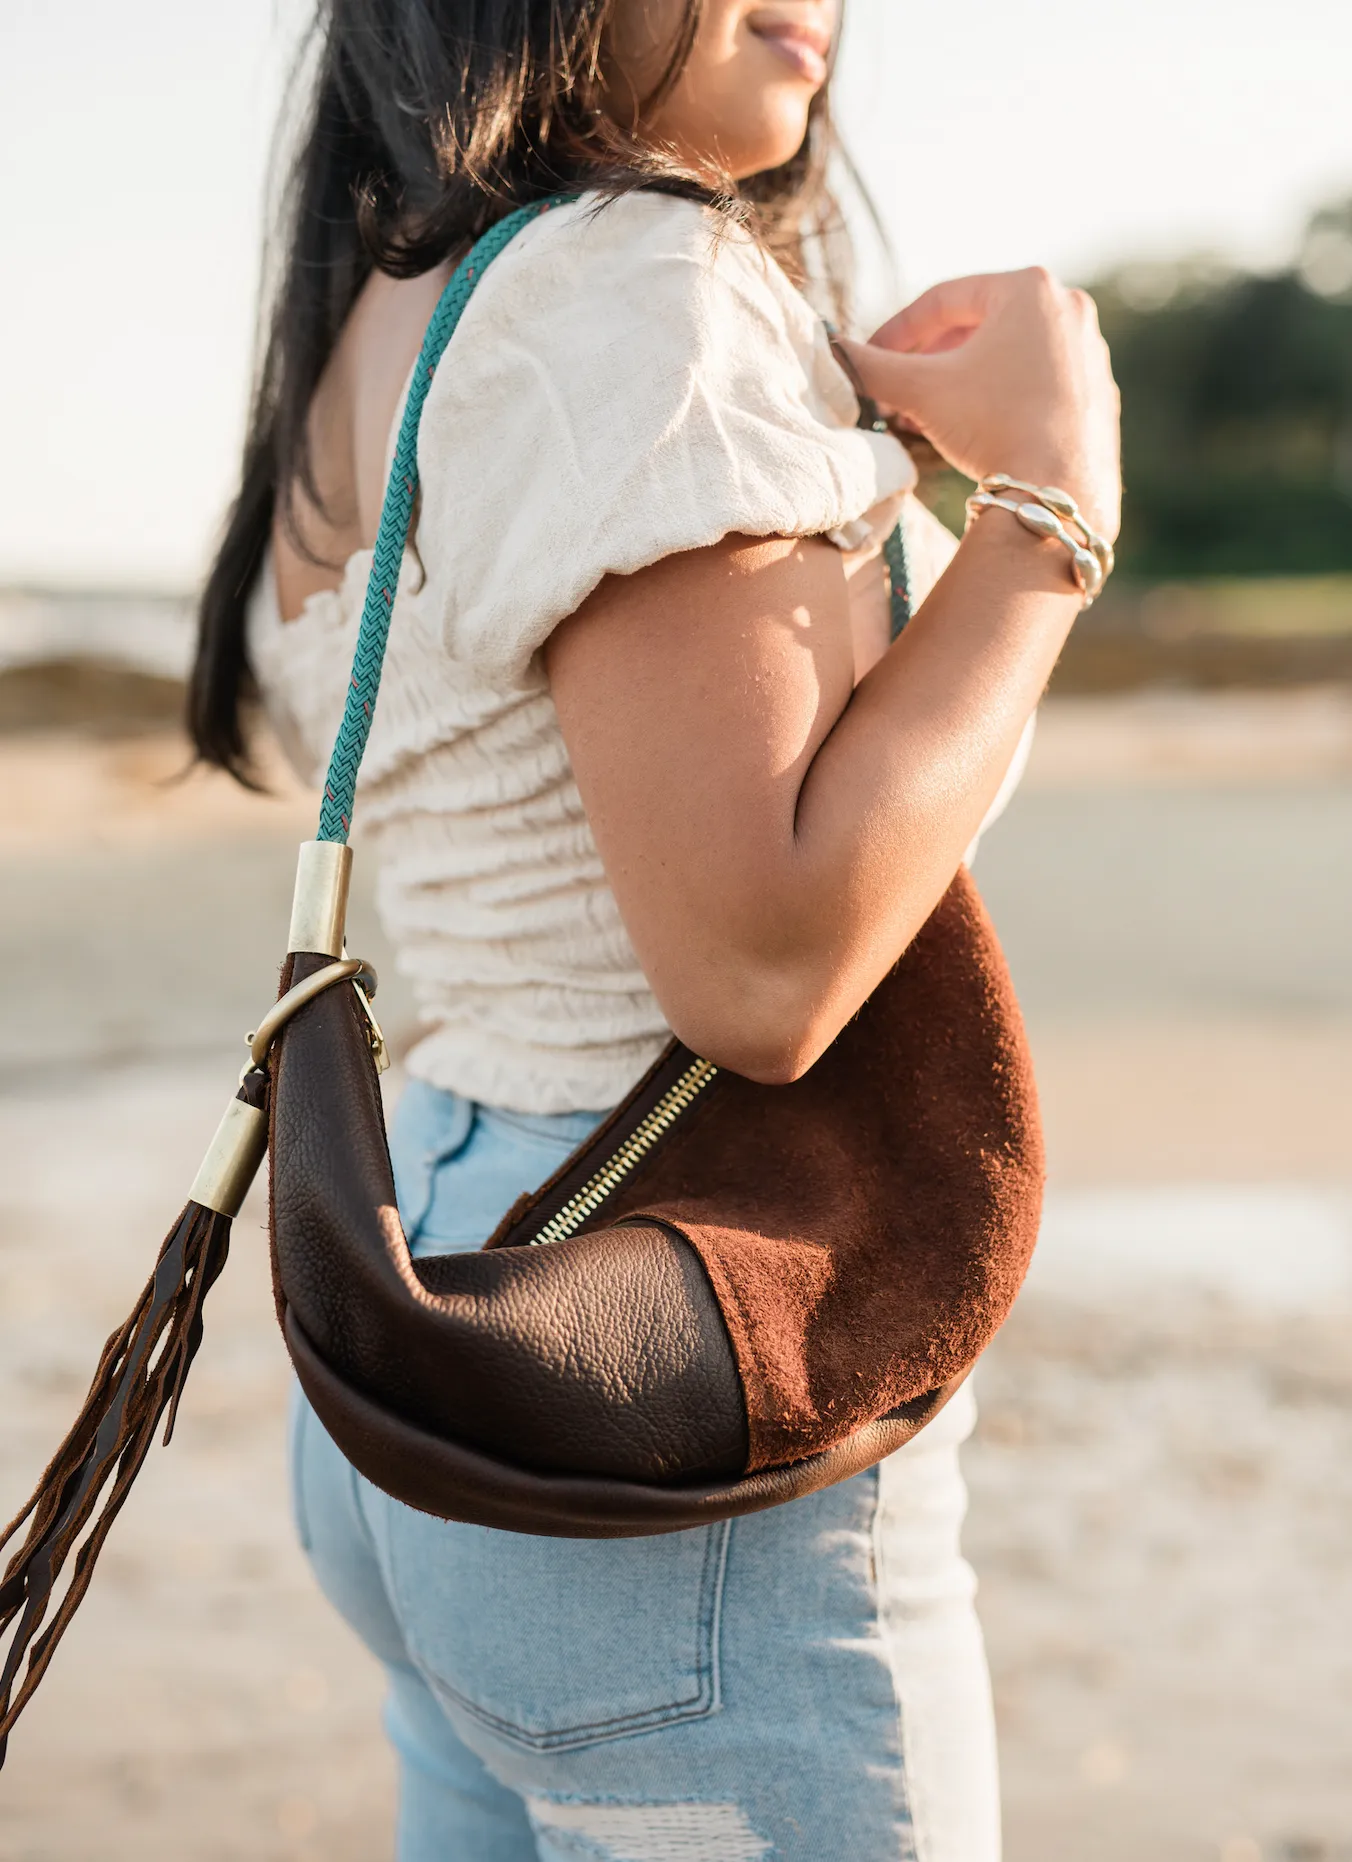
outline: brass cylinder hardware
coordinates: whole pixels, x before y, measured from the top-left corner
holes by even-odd
[[[262,1110],[235,1097],[228,1104],[189,1193],[191,1200],[230,1218],[237,1216],[266,1152],[268,1136],[268,1119]]]
[[[338,958],[342,957],[352,861],[351,848],[345,844],[318,840],[303,842],[300,846],[287,949],[289,953],[313,953]]]
[[[237,1215],[267,1149],[268,1121],[265,1112],[236,1097],[229,1102],[190,1191],[191,1200],[232,1218]],[[240,1079],[262,1066],[280,1030],[301,1008],[333,986],[350,981],[355,987],[367,1024],[367,1037],[380,1072],[388,1065],[383,1038],[370,1004],[378,983],[374,968],[360,959],[345,958],[327,965],[290,988],[272,1007],[256,1029],[246,1037],[251,1053]]]

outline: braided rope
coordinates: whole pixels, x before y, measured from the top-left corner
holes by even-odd
[[[883,554],[888,568],[891,588],[890,601],[890,638],[895,641],[911,617],[913,610],[911,577],[903,524],[899,521],[883,543]]]
[[[569,196],[558,196],[514,211],[483,236],[459,265],[441,295],[425,333],[401,423],[383,505],[343,714],[326,776],[317,840],[346,843],[350,831],[357,777],[373,721],[392,614],[418,484],[417,441],[423,407],[436,367],[485,268],[524,226]]]

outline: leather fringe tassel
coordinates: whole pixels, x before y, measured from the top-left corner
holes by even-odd
[[[189,1200],[161,1248],[154,1272],[127,1321],[108,1338],[82,1410],[25,1507],[0,1537],[0,1553],[28,1522],[28,1533],[0,1579],[0,1648],[10,1638],[0,1675],[0,1767],[4,1762],[9,1732],[35,1691],[90,1584],[96,1561],[167,1411],[163,1442],[170,1441],[188,1372],[203,1336],[203,1300],[226,1262],[232,1222],[261,1158],[266,1138],[266,1080],[262,1072],[249,1075],[229,1107],[193,1188],[196,1200]],[[55,1601],[61,1577],[73,1552],[73,1568],[64,1593]]]
[[[0,1638],[18,1618],[0,1677],[0,1766],[4,1761],[8,1734],[39,1683],[90,1582],[99,1553],[151,1445],[161,1417],[169,1410],[163,1441],[171,1437],[187,1373],[202,1338],[202,1300],[226,1261],[232,1218],[190,1201],[163,1244],[154,1273],[128,1320],[109,1337],[80,1415],[38,1483],[32,1498],[0,1538],[0,1552],[31,1519],[26,1539],[11,1559],[0,1587]],[[83,1533],[70,1581],[49,1623],[44,1627],[64,1566]],[[27,1673],[14,1693],[25,1652],[30,1650]]]
[[[0,1586],[0,1638],[18,1618],[0,1677],[0,1766],[4,1761],[8,1734],[39,1683],[90,1582],[99,1553],[151,1445],[161,1417],[169,1410],[163,1441],[171,1437],[187,1373],[202,1338],[202,1300],[226,1261],[232,1218],[190,1201],[162,1247],[155,1270],[128,1320],[109,1337],[80,1415],[40,1480],[32,1498],[0,1538],[1,1552],[31,1518],[26,1538],[9,1563]],[[50,1622],[44,1627],[64,1566],[83,1533],[70,1581]],[[27,1673],[14,1693],[25,1652],[30,1650]]]

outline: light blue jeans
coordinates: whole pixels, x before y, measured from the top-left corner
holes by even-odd
[[[771,1512],[658,1538],[598,1542],[536,1538],[432,1519],[389,1499],[353,1470],[299,1396],[293,1414],[293,1485],[300,1536],[325,1593],[388,1670],[387,1728],[400,1762],[398,1862],[998,1862],[997,1784],[990,1694],[969,1569],[957,1549],[965,1498],[956,1451],[974,1421],[972,1398],[963,1392],[915,1443],[864,1475]],[[489,1109],[415,1082],[405,1092],[390,1136],[402,1214],[415,1254],[476,1248],[516,1197],[548,1176],[601,1115],[531,1116]]]

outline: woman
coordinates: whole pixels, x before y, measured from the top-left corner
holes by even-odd
[[[923,924],[993,806],[1080,601],[1064,552],[993,510],[955,547],[909,496],[914,468],[891,434],[857,428],[857,399],[800,288],[807,232],[829,233],[827,84],[837,0],[517,0],[330,0],[284,275],[236,508],[205,598],[193,717],[202,756],[247,775],[244,703],[257,688],[299,768],[317,775],[337,724],[395,422],[425,323],[456,259],[475,235],[523,200],[578,193],[524,230],[485,273],[431,387],[420,437],[421,507],[400,591],[359,811],[379,863],[381,911],[427,1019],[390,1136],[403,1219],[415,1253],[475,1248],[631,1086],[674,1030],[696,1051],[764,1083],[796,1078],[832,1040]],[[960,1398],[913,1445],[865,1475],[771,1513],[654,1540],[582,1543],[505,1535],[413,1514],[361,1480],[298,1401],[293,1446],[299,1530],[325,1591],[388,1669],[388,1728],[399,1756],[401,1862],[921,1857],[921,1862],[993,1862],[1000,1845],[989,1691],[958,1530],[964,1500],[955,1451],[973,1416]],[[1117,507],[1116,394],[1089,300],[1032,273],[941,286],[848,353],[864,387],[963,469],[1064,486],[1109,534]],[[892,645],[881,547],[901,511],[920,613]]]

